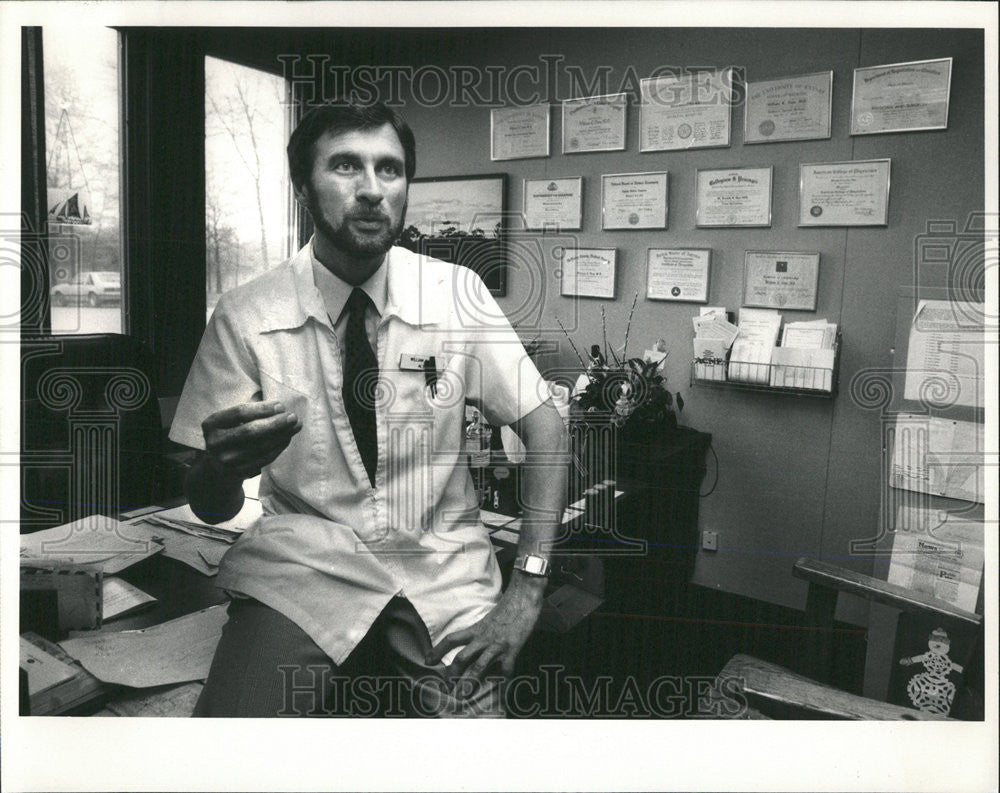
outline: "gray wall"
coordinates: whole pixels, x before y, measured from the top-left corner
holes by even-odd
[[[744,66],[750,81],[833,69],[834,73],[833,132],[831,140],[743,146],[743,108],[734,109],[731,148],[682,152],[638,153],[638,111],[630,112],[626,152],[562,156],[559,107],[553,107],[551,158],[491,163],[489,110],[483,108],[419,107],[411,102],[405,110],[419,141],[418,177],[503,172],[509,175],[509,207],[520,208],[524,177],[584,176],[584,230],[577,235],[582,246],[618,248],[617,300],[582,300],[574,340],[580,346],[600,340],[600,306],[607,308],[609,337],[621,340],[633,294],[639,293],[629,348],[636,352],[661,336],[669,342],[668,385],[681,391],[686,403],[681,422],[712,434],[719,461],[719,485],[701,504],[700,527],[720,532],[720,551],[698,553],[695,582],[801,609],[805,586],[790,577],[791,565],[800,554],[818,555],[861,571],[872,571],[872,561],[848,558],[848,541],[875,535],[879,501],[880,444],[879,415],[852,403],[848,383],[858,370],[891,365],[897,289],[912,282],[913,239],[931,219],[964,219],[983,206],[983,37],[977,32],[929,30],[622,30],[608,29],[476,34],[451,43],[447,51],[427,49],[413,61],[443,65],[537,65],[541,54],[557,54],[589,75],[604,63],[613,67],[608,86],[615,91],[630,65],[641,78],[659,66]],[[689,372],[694,305],[644,300],[645,251],[650,246],[711,247],[713,254],[709,304],[740,308],[743,253],[751,248],[821,251],[821,268],[817,312],[785,312],[786,321],[827,317],[843,330],[840,394],[833,401],[690,386]],[[949,56],[954,58],[949,130],[852,138],[848,135],[852,76],[854,67]],[[888,228],[797,229],[798,163],[891,157],[891,195]],[[694,178],[697,168],[774,165],[773,222],[770,229],[696,230]],[[670,220],[666,232],[601,232],[600,174],[664,169],[670,172]],[[553,263],[549,263],[543,316],[573,317],[572,300],[560,296]],[[514,310],[532,300],[538,284],[514,268],[503,307]],[[558,332],[542,335],[561,344],[559,353],[545,360],[547,366],[573,366],[576,359]],[[563,73],[548,98],[560,100],[575,95]]]

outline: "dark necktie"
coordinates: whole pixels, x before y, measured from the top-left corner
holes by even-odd
[[[374,486],[378,452],[376,420],[374,401],[378,380],[378,366],[376,357],[369,342],[365,327],[365,311],[372,302],[366,293],[360,288],[355,288],[346,304],[349,312],[345,341],[343,396],[346,410],[360,454],[372,486]]]

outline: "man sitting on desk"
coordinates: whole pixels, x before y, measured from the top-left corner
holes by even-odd
[[[296,199],[310,212],[316,229],[312,241],[289,261],[221,298],[209,323],[183,390],[171,431],[172,440],[202,450],[186,477],[185,492],[196,515],[213,524],[234,516],[243,505],[242,481],[262,472],[260,495],[265,515],[226,553],[217,583],[231,595],[229,616],[195,715],[218,716],[300,715],[321,712],[335,682],[360,679],[357,660],[376,651],[388,661],[391,673],[407,680],[409,712],[431,715],[503,715],[495,666],[508,676],[537,619],[546,581],[548,548],[564,504],[566,434],[541,378],[508,322],[479,279],[469,270],[392,247],[403,226],[409,183],[415,171],[414,133],[392,109],[378,105],[327,105],[308,112],[290,138],[287,152]],[[495,425],[512,425],[527,447],[524,526],[511,583],[501,596],[499,572],[462,453],[465,402],[475,405]]]

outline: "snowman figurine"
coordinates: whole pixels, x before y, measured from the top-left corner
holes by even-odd
[[[947,679],[952,671],[963,673],[963,667],[953,662],[948,656],[950,640],[946,631],[941,628],[935,628],[928,637],[928,651],[920,655],[900,659],[899,663],[904,666],[918,663],[924,665],[924,671],[916,674],[911,678],[907,686],[907,693],[915,708],[932,714],[947,715],[950,710],[956,691],[955,684]]]

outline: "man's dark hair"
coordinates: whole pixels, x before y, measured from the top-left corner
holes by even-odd
[[[388,124],[394,129],[403,147],[405,158],[404,166],[407,182],[412,180],[416,167],[415,138],[408,124],[391,108],[379,102],[368,105],[349,103],[333,103],[314,107],[305,114],[291,135],[287,148],[290,175],[293,185],[297,187],[307,182],[312,171],[314,156],[314,145],[324,133],[336,135],[351,131],[377,129]]]

